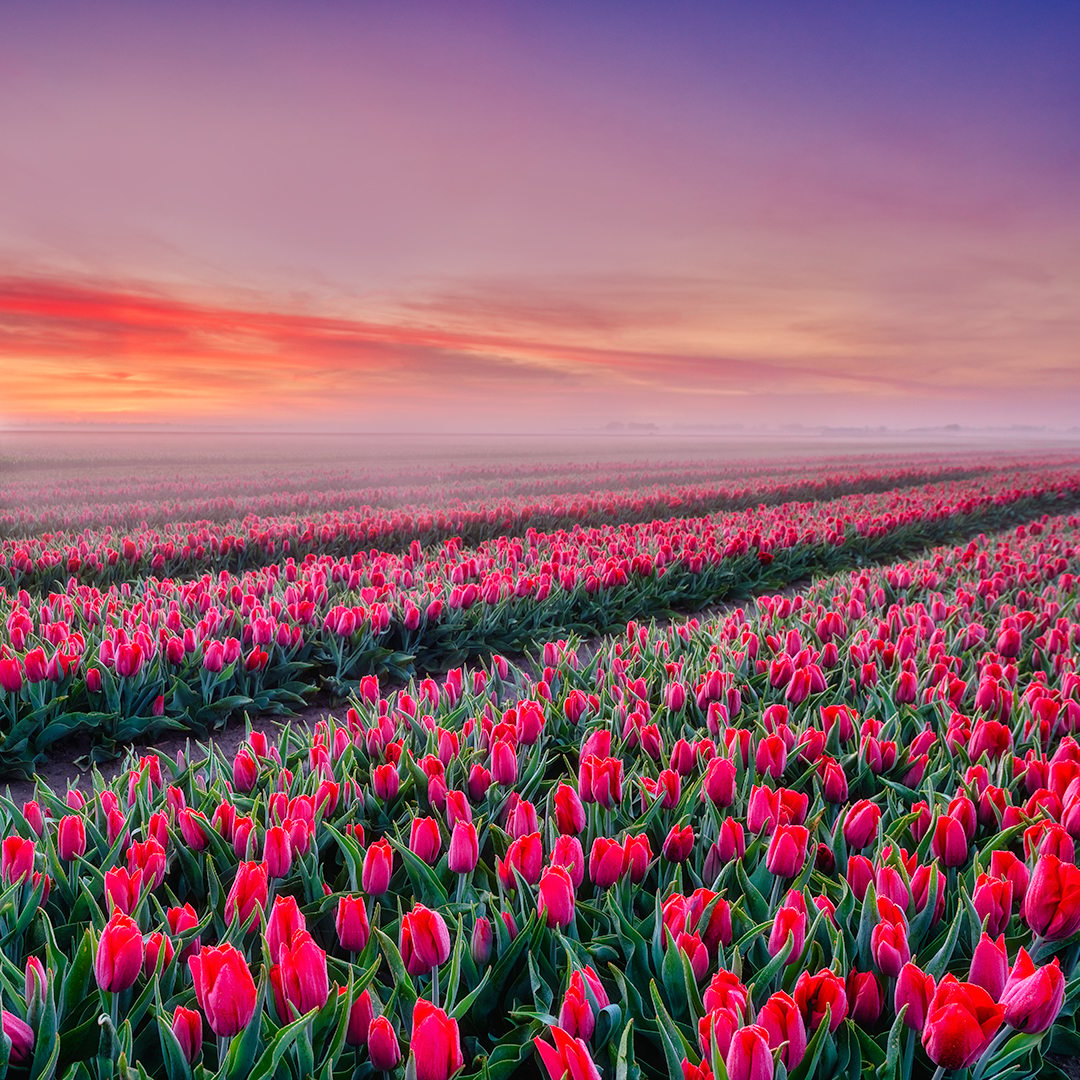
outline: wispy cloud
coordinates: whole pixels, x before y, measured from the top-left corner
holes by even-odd
[[[400,304],[397,317],[378,320],[194,302],[145,287],[103,288],[55,278],[0,278],[0,362],[4,375],[3,415],[9,420],[174,420],[371,427],[437,424],[452,428],[590,423],[623,418],[706,420],[734,411],[760,421],[797,419],[800,401],[813,400],[846,416],[875,401],[913,417],[924,404],[952,392],[957,378],[970,382],[977,365],[952,363],[946,371],[933,353],[886,364],[899,348],[889,314],[875,331],[870,320],[792,318],[771,326],[758,318],[712,320],[706,300],[709,283],[617,279],[571,290],[495,287],[435,295]],[[988,395],[1054,385],[1062,395],[1077,394],[1080,372],[1049,358],[1022,371],[989,361],[978,369],[979,384]],[[726,346],[742,342],[743,355]],[[667,334],[672,347],[656,347]]]

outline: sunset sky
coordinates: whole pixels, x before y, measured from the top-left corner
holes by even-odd
[[[682,424],[1080,424],[1080,5],[1073,3],[481,3],[55,3],[7,5],[0,19],[0,426],[129,423],[391,430],[590,429],[614,420]]]

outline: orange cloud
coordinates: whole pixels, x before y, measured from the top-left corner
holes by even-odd
[[[829,357],[829,341],[814,330],[760,329],[755,340],[752,323],[733,327],[750,345],[743,356],[723,354],[724,331],[700,320],[700,286],[656,285],[652,309],[632,289],[611,286],[597,297],[562,298],[493,289],[483,296],[449,296],[401,306],[398,317],[375,320],[200,303],[134,289],[100,288],[52,279],[11,277],[0,280],[0,359],[4,372],[0,414],[12,422],[101,421],[264,423],[269,425],[502,427],[588,424],[628,418],[700,420],[737,419],[748,410],[759,419],[805,418],[807,396],[814,396],[826,408],[819,420],[837,419],[834,404],[879,399],[920,403],[940,391],[942,382],[933,358],[902,364],[867,363],[837,324],[832,341],[844,343]],[[808,333],[809,360],[784,354],[785,334]],[[674,326],[678,346],[669,351],[657,347],[663,325]],[[718,341],[716,353],[687,347],[711,335]],[[689,334],[677,315],[694,307]]]

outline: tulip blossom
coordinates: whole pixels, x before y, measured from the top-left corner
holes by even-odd
[[[383,839],[372,843],[366,852],[362,870],[362,889],[368,896],[377,896],[383,894],[388,890],[393,868],[393,849],[387,840]]]
[[[458,1023],[429,1001],[421,998],[416,1001],[413,1011],[413,1023],[410,1051],[417,1080],[446,1080],[464,1066]]]
[[[325,1004],[329,996],[329,986],[326,955],[306,930],[295,931],[290,941],[280,947],[278,961],[280,987],[284,1000],[296,1010],[296,1015],[302,1015]]]
[[[575,905],[575,889],[569,873],[562,865],[552,865],[545,870],[540,878],[537,905],[538,913],[546,917],[546,922],[549,927],[566,927],[573,921]]]
[[[14,1014],[5,1009],[2,1013],[2,1024],[3,1032],[11,1042],[10,1055],[11,1062],[18,1065],[30,1061],[33,1054],[35,1039],[34,1031],[26,1022]]]
[[[937,1065],[953,1069],[968,1067],[976,1062],[1003,1022],[1005,1010],[981,987],[958,981],[952,974],[944,976],[929,1004],[922,1036],[923,1046],[931,1060]]]
[[[819,1027],[828,1011],[830,1032],[835,1032],[846,1016],[848,1007],[844,982],[835,972],[824,970],[813,975],[804,971],[797,979],[792,996],[803,1017],[807,1032],[812,1034]]]
[[[1071,863],[1065,862],[1050,853],[1039,859],[1031,876],[1022,910],[1023,917],[1034,932],[1051,940],[1059,940],[1069,937],[1080,928],[1080,869]]]
[[[125,990],[134,985],[143,966],[144,947],[142,934],[134,920],[121,912],[115,911],[100,935],[94,961],[95,974],[98,984],[103,991],[115,992]]]
[[[267,863],[241,862],[226,899],[224,914],[226,921],[231,922],[235,919],[243,926],[254,915],[258,915],[254,923],[258,923],[265,911],[268,900],[268,870]]]
[[[793,1069],[799,1064],[805,1055],[807,1044],[807,1034],[802,1014],[794,999],[784,991],[777,991],[766,1000],[759,1011],[756,1022],[768,1032],[770,1049],[781,1049],[781,1060],[788,1069]]]
[[[364,949],[370,936],[370,928],[366,906],[363,897],[343,896],[339,898],[336,914],[335,923],[339,944],[347,951],[358,952]]]
[[[377,1070],[387,1072],[395,1068],[401,1059],[401,1051],[397,1036],[389,1019],[384,1016],[376,1016],[369,1025],[367,1047],[372,1066]]]
[[[441,915],[417,903],[411,911],[402,917],[400,933],[399,950],[408,973],[415,976],[425,974],[446,961],[450,953],[450,940],[448,928]]]
[[[257,996],[255,984],[243,954],[234,946],[226,944],[219,946],[206,946],[187,960],[192,974],[197,1001],[205,1016],[212,1031],[220,1037],[231,1037],[245,1028],[254,1014]]]
[[[546,1042],[538,1036],[533,1040],[551,1080],[561,1080],[564,1076],[572,1080],[601,1080],[600,1074],[585,1042],[581,1039],[573,1037],[557,1025],[550,1030],[555,1045]]]
[[[199,1012],[178,1005],[174,1012],[171,1028],[187,1061],[193,1064],[197,1059],[202,1050],[203,1032],[202,1016]]]
[[[1057,956],[1050,964],[1037,968],[1024,948],[1020,948],[1015,964],[1006,981],[999,999],[1004,1009],[1005,1022],[1020,1032],[1037,1033],[1047,1030],[1053,1023],[1061,1009],[1064,1000],[1065,982]]]
[[[725,1061],[725,1065],[729,1080],[771,1080],[774,1075],[774,1062],[767,1029],[759,1025],[752,1025],[740,1029],[733,1034]]]
[[[897,979],[894,998],[894,1003],[897,1013],[905,1004],[907,1008],[904,1018],[905,1025],[915,1031],[922,1031],[929,1006],[936,990],[935,980],[911,962],[905,964]]]

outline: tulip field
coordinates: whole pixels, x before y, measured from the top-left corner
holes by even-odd
[[[392,487],[384,478],[299,474],[269,494],[257,476],[220,488],[158,473],[95,491],[37,475],[6,490],[0,530],[0,769],[14,779],[79,745],[99,764],[136,741],[118,772],[93,769],[61,789],[36,780],[31,798],[0,797],[0,1075],[98,1080],[107,1077],[363,1080],[784,1080],[1068,1077],[1080,1031],[1080,457],[965,455],[942,461],[758,463],[724,475],[701,464],[599,469],[479,469],[439,495],[438,478]],[[228,724],[244,729],[239,749],[225,751],[214,738]],[[313,702],[324,707],[314,723],[288,721]],[[176,754],[153,745],[177,734],[191,737]],[[151,521],[155,501],[175,511]]]

